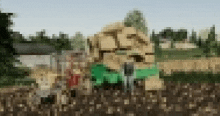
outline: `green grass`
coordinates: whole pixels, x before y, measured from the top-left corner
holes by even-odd
[[[196,59],[200,59],[200,58],[205,56],[205,54],[204,54],[202,49],[198,48],[193,48],[195,49],[186,50],[170,49],[162,49],[162,52],[161,57],[157,57],[157,55],[155,59],[157,63],[158,62],[162,62],[168,60],[179,60],[177,59],[181,60]]]
[[[175,73],[173,73],[173,74],[169,76],[165,76],[162,71],[161,73],[160,71],[160,78],[164,79],[164,81],[170,81],[178,83],[220,83],[220,73],[218,74],[213,74],[210,72],[192,72],[188,74],[183,72]]]

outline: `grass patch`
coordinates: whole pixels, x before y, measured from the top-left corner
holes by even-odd
[[[161,62],[169,60],[182,60],[186,59],[184,60],[195,59],[200,59],[201,57],[205,57],[205,54],[204,54],[202,49],[200,48],[195,48],[186,50],[174,49],[162,49],[162,53],[160,57],[158,56],[157,55],[155,59],[157,63],[158,62]]]
[[[169,76],[165,76],[163,72],[160,72],[160,78],[164,79],[164,81],[171,81],[181,83],[220,83],[220,73],[216,74],[214,74],[210,72],[193,72],[187,73],[183,72],[173,73]]]

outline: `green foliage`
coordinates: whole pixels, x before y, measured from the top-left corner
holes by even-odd
[[[154,50],[157,57],[161,57],[161,49],[159,45],[160,41],[159,43],[159,39],[158,35],[155,34],[154,29],[151,36],[151,39],[154,43]]]
[[[205,42],[204,49],[204,51],[203,51],[206,55],[207,58],[210,54],[211,49],[210,46],[210,40],[207,39]]]
[[[30,36],[28,37],[32,40],[29,42],[34,43],[41,43],[49,45],[54,46],[57,51],[65,50],[69,50],[73,49],[71,47],[71,43],[68,37],[68,35],[61,32],[60,31],[59,36],[56,36],[54,33],[52,37],[53,38],[51,38],[47,36],[46,37],[46,32],[44,28],[42,31],[38,32],[36,32],[36,36]]]
[[[12,33],[13,43],[19,43],[26,42],[26,39],[22,36],[23,35],[18,32],[14,32]]]
[[[193,59],[197,59],[204,55],[203,50],[204,49],[198,48],[194,48],[190,50],[185,50],[169,49],[163,49],[161,52],[161,57],[156,57],[156,60],[160,62],[168,60],[180,60]]]
[[[217,48],[216,46],[217,51],[218,52],[216,52],[219,57],[220,55],[220,43],[217,43]]]
[[[35,41],[38,43],[45,43],[49,44],[50,42],[50,40],[48,36],[46,36],[46,32],[44,28],[42,31],[38,32],[36,32],[36,35],[38,35],[34,38],[34,42]]]
[[[148,35],[148,30],[145,18],[143,17],[143,13],[140,12],[142,11],[136,10],[132,10],[134,11],[129,11],[131,12],[127,13],[127,15],[124,20],[124,25],[127,27],[135,27],[136,29],[141,31],[147,35]]]
[[[171,40],[171,48],[172,48],[176,47],[174,45],[174,40]]]
[[[211,41],[215,41],[215,35],[216,37],[215,30],[215,26],[214,24],[212,28],[211,26],[210,33],[208,35],[208,39]]]
[[[185,29],[179,29],[177,33],[177,37],[175,41],[181,41],[187,38],[187,30]]]
[[[196,43],[197,36],[195,31],[193,30],[192,29],[192,33],[190,37],[190,42],[192,43]]]
[[[156,35],[154,30],[153,29],[151,36],[150,37],[151,41],[155,43],[156,39]]]
[[[56,39],[55,46],[56,50],[60,51],[61,50],[71,50],[71,43],[68,38],[68,35],[61,32],[60,31],[59,38]]]
[[[198,41],[196,43],[197,46],[199,46],[199,48],[202,48],[202,41],[201,36],[199,36]]]
[[[75,35],[72,40],[72,44],[71,44],[74,50],[78,49],[85,50],[85,40],[83,34],[79,33],[81,32],[76,32]]]
[[[163,72],[160,72],[160,78],[164,79],[166,81],[171,81],[181,83],[220,83],[220,81],[218,77],[220,76],[220,73],[216,74],[214,74],[210,72],[188,72],[190,73],[182,72],[176,72],[171,74],[173,75],[169,76],[165,76]]]
[[[0,47],[1,51],[0,52],[1,56],[0,61],[0,78],[1,84],[13,84],[15,78],[22,78],[24,77],[23,72],[24,74],[24,70],[22,70],[16,67],[14,67],[14,63],[19,61],[15,59],[14,55],[18,55],[13,47],[13,39],[11,35],[13,34],[12,30],[9,29],[10,27],[13,23],[10,19],[13,14],[14,13],[3,13],[0,11],[0,30]]]
[[[216,54],[217,50],[216,49],[217,45],[217,41],[215,39],[216,34],[215,33],[215,26],[213,26],[212,28],[211,26],[210,33],[208,35],[208,39],[206,39],[204,47],[204,53],[205,53],[207,57],[211,55],[211,54],[215,52]]]
[[[171,27],[167,27],[160,32],[159,33],[162,38],[172,38],[173,36],[173,29],[169,28]]]
[[[185,29],[179,29],[179,30],[175,32],[176,31],[172,31],[174,30],[169,27],[168,27],[164,29],[160,32],[160,35],[164,38],[170,38],[175,41],[181,41],[187,38],[187,30]]]

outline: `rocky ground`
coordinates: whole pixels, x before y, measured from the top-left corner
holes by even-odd
[[[89,96],[78,95],[70,100],[69,104],[61,106],[53,104],[42,104],[38,106],[28,106],[26,98],[30,89],[26,88],[15,90],[15,92],[5,92],[0,95],[0,116],[8,116],[12,115],[17,116],[40,116],[57,116],[61,115],[64,116],[90,116],[104,116],[107,114],[112,115],[145,116],[191,116],[220,116],[220,84],[218,83],[200,84],[202,83],[194,84],[179,84],[172,82],[165,82],[165,90],[152,91],[144,92],[143,86],[143,82],[136,83],[136,90],[132,93],[124,93],[120,85],[115,88],[112,86],[105,87],[103,90],[95,89],[93,90],[93,94]]]

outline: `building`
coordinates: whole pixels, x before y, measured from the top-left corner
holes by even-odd
[[[173,46],[174,44],[174,48],[179,49],[188,49],[197,48],[197,47],[194,43],[190,43],[189,40],[188,42],[186,38],[185,40],[184,40],[180,42],[174,42]],[[163,37],[160,41],[160,44],[159,44],[162,49],[172,48],[171,47],[171,40],[167,39],[163,39]],[[151,44],[154,46],[154,43]]]
[[[55,52],[56,52],[55,48],[51,46],[43,44],[37,43],[14,43],[13,45],[15,49],[18,54],[18,55],[14,56],[18,59],[19,59],[22,64],[23,65],[15,64],[16,68],[17,67],[23,66],[32,68],[37,65],[44,65],[51,66],[52,64],[52,58],[51,54]]]

